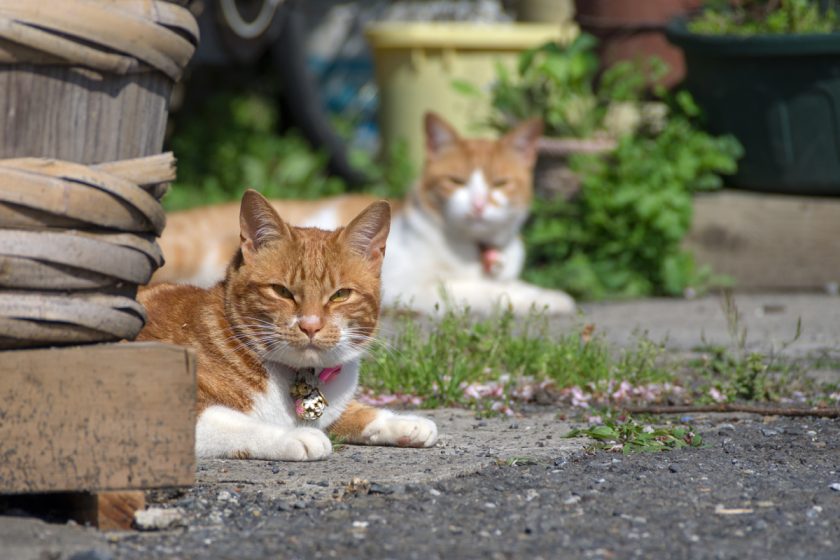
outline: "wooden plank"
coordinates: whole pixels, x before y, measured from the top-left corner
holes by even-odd
[[[73,506],[69,513],[71,518],[82,524],[87,523],[102,530],[125,530],[131,528],[135,512],[145,507],[145,494],[141,491],[123,491],[121,492],[106,492],[73,494]]]
[[[779,195],[730,190],[696,196],[694,224],[685,245],[694,252],[699,263],[710,265],[716,273],[728,274],[734,278],[738,289],[799,289],[803,290],[824,289],[828,284],[840,282],[840,198],[807,197]]]
[[[0,493],[127,490],[192,484],[194,479],[195,365],[193,353],[183,348],[155,343],[120,343],[49,349],[9,351],[0,354]]]

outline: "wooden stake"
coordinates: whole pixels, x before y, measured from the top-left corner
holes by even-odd
[[[70,514],[73,519],[82,524],[87,523],[102,530],[126,530],[131,528],[135,512],[145,507],[145,494],[141,491],[113,491],[111,492],[83,493],[73,494],[73,504]]]

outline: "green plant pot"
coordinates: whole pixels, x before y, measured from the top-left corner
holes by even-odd
[[[738,173],[730,178],[731,186],[753,190],[812,195],[840,195],[840,34],[759,36],[745,37],[700,35],[689,32],[683,19],[671,21],[667,29],[668,40],[684,49],[687,68],[685,85],[705,113],[709,131],[716,134],[733,134],[744,145],[745,155],[739,162]]]

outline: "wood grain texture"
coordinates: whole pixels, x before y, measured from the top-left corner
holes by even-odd
[[[9,351],[0,355],[0,493],[122,490],[187,485],[194,482],[195,378],[194,354],[184,348],[154,343],[124,343],[53,349]]]
[[[840,198],[830,198],[789,196],[738,191],[725,191],[696,196],[694,224],[685,245],[694,252],[699,263],[710,265],[715,272],[733,276],[739,289],[823,289],[828,283],[840,281]]]
[[[126,75],[108,75],[103,79],[68,66],[6,65],[0,65],[0,158],[39,156],[90,164],[158,154],[162,148],[172,81],[158,71]]]
[[[87,523],[103,531],[116,530],[126,530],[131,528],[135,512],[145,507],[145,494],[141,491],[114,491],[112,492],[82,493],[72,494],[72,501],[71,517],[81,524]]]

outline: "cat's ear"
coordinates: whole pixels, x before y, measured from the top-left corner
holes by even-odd
[[[379,201],[373,203],[364,210],[348,225],[342,230],[340,240],[349,246],[351,250],[364,257],[377,268],[381,266],[385,254],[386,242],[390,228],[391,211],[389,203],[385,201]]]
[[[268,200],[258,192],[249,188],[244,194],[241,202],[240,215],[240,244],[245,262],[249,261],[253,254],[268,242],[284,238],[290,235],[289,228],[279,216]]]
[[[538,140],[542,135],[544,126],[542,120],[538,118],[533,118],[522,122],[503,136],[501,141],[505,143],[526,161],[530,166],[536,161]]]
[[[460,138],[457,132],[452,126],[436,113],[432,112],[426,112],[424,116],[424,125],[426,140],[427,155],[433,156],[455,145]]]

